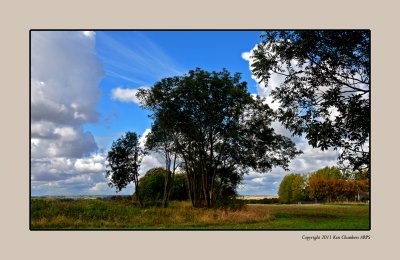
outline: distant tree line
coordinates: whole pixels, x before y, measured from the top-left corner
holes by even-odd
[[[351,172],[342,170],[334,166],[332,167],[326,167],[305,175],[297,174],[294,173],[286,175],[281,182],[278,193],[279,195],[279,201],[282,203],[296,203],[300,201],[308,201],[312,200],[329,202],[336,201],[354,201],[360,199],[360,193],[369,191],[369,182],[368,171],[364,170]]]

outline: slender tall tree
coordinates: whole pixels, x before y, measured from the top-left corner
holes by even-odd
[[[139,190],[139,169],[143,152],[139,145],[138,138],[137,134],[133,132],[127,132],[125,135],[114,141],[110,150],[107,157],[108,164],[107,165],[106,178],[109,178],[109,183],[107,184],[111,187],[115,187],[118,193],[120,191],[132,182],[134,182],[136,190]],[[135,192],[136,196],[136,199],[140,206],[142,206],[141,198],[140,197],[139,192]]]

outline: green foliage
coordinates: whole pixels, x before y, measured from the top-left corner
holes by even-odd
[[[281,75],[284,79],[283,83],[271,92],[272,97],[281,104],[277,115],[282,124],[296,135],[305,134],[311,146],[325,150],[330,147],[341,150],[339,161],[342,168],[349,168],[356,170],[369,167],[370,160],[368,143],[370,136],[370,31],[355,31],[345,30],[339,31],[325,30],[309,30],[305,31],[270,31],[263,35],[264,39],[258,46],[253,55],[252,73],[267,86],[272,75]],[[338,111],[335,115],[333,111]]]
[[[172,200],[182,201],[187,200],[189,199],[188,194],[187,175],[184,173],[176,173],[174,177],[173,184],[170,195],[169,199]]]
[[[125,135],[113,142],[110,150],[107,156],[107,165],[106,178],[109,178],[109,183],[107,184],[111,187],[115,187],[118,192],[125,188],[129,183],[134,182],[136,189],[140,189],[139,184],[139,170],[141,159],[143,152],[139,145],[138,137],[136,133],[132,132],[127,132]],[[139,193],[136,193],[136,200],[141,207],[142,203]]]
[[[291,202],[294,203],[304,200],[305,200],[306,196],[305,195],[305,179],[303,175],[297,174],[293,180],[291,186],[291,192],[292,190],[291,198]]]
[[[149,170],[139,181],[139,193],[143,202],[145,206],[160,205],[163,198],[166,172],[165,168],[154,168]],[[187,200],[188,196],[187,179],[186,174],[181,173],[174,176],[173,184],[170,195],[170,200]]]
[[[342,174],[342,171],[338,168],[334,166],[331,167],[327,166],[314,172],[310,174],[311,178],[312,176],[330,179],[332,178],[341,179],[345,179],[348,177],[344,174]]]
[[[139,187],[140,185],[139,193],[145,205],[153,205],[161,202],[163,197],[165,177],[165,169],[161,168],[153,168],[148,171],[139,181]]]
[[[107,164],[108,169],[106,172],[106,178],[110,177],[109,186],[114,187],[117,189],[117,192],[120,191],[133,181],[137,181],[139,174],[138,172],[140,164],[140,159],[141,151],[138,142],[138,138],[136,133],[132,132],[127,132],[125,135],[113,142],[112,146],[108,154],[107,158],[108,166]]]
[[[282,203],[295,203],[297,202],[305,199],[305,179],[302,175],[293,173],[285,176],[282,181],[280,185],[278,193],[279,197],[279,201]]]

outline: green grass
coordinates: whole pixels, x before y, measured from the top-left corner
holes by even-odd
[[[269,229],[285,229],[289,230],[304,229],[356,229],[365,230],[369,228],[369,206],[352,204],[310,205],[247,205],[243,210],[231,211],[216,209],[192,209],[189,202],[171,202],[170,208],[150,208],[140,209],[136,207],[128,200],[80,200],[66,201],[54,199],[41,199],[33,198],[31,202],[31,229],[136,229]]]

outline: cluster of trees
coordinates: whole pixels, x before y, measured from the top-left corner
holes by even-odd
[[[359,193],[369,191],[369,183],[368,170],[351,172],[334,167],[326,167],[306,175],[296,174],[293,173],[285,176],[282,181],[279,188],[279,201],[282,203],[295,203],[301,201],[314,200],[321,201],[348,201],[359,200]]]
[[[221,198],[226,198],[233,195],[244,174],[251,168],[257,171],[266,172],[275,166],[287,167],[290,159],[299,153],[294,144],[290,139],[276,133],[270,125],[274,118],[274,112],[259,98],[253,98],[247,90],[247,83],[242,81],[238,73],[232,75],[225,69],[220,72],[208,72],[198,68],[183,76],[166,78],[158,82],[150,89],[141,89],[137,95],[143,107],[151,111],[153,121],[151,132],[147,138],[146,147],[150,150],[154,150],[164,153],[165,157],[167,175],[164,195],[167,201],[175,169],[178,165],[186,172],[188,179],[189,195],[193,207],[214,207]]]
[[[340,150],[339,163],[342,169],[358,170],[369,169],[370,157],[369,148],[370,124],[370,31],[341,31],[268,31],[252,55],[252,74],[267,86],[272,74],[278,74],[284,77],[282,84],[271,92],[273,100],[280,103],[279,109],[274,111],[259,97],[252,96],[238,73],[232,75],[225,69],[219,72],[209,72],[199,69],[189,71],[186,75],[162,79],[149,89],[141,89],[137,95],[143,107],[151,111],[152,127],[143,150],[138,146],[137,135],[129,132],[114,143],[108,154],[109,169],[106,175],[109,179],[109,185],[119,191],[133,180],[137,190],[140,190],[138,170],[141,158],[149,151],[161,152],[165,157],[165,174],[162,204],[167,207],[178,167],[187,173],[188,195],[194,207],[214,207],[221,200],[232,197],[244,175],[251,169],[261,172],[267,172],[277,166],[287,169],[290,160],[301,153],[290,139],[276,133],[270,123],[277,119],[295,135],[304,135],[312,146],[324,150],[331,148]],[[301,191],[295,189],[301,182],[299,176],[289,177],[293,180],[283,181],[285,187],[297,186],[290,192],[283,188],[282,194],[286,192],[289,202],[301,197]],[[313,182],[307,181],[308,189],[325,185],[331,187],[345,184],[324,184],[315,177]],[[310,190],[307,196],[321,198],[321,194]],[[140,192],[136,192],[137,199],[141,205]],[[352,181],[347,179],[346,185]]]
[[[247,90],[247,82],[242,82],[239,73],[232,75],[226,70],[219,72],[208,72],[200,69],[196,69],[183,76],[166,78],[158,82],[150,89],[141,89],[137,95],[141,102],[142,106],[152,112],[151,117],[153,121],[151,132],[147,137],[143,155],[147,151],[155,151],[164,154],[166,175],[163,196],[163,206],[167,208],[176,170],[179,166],[187,175],[189,194],[193,207],[215,207],[219,201],[236,195],[235,191],[244,174],[250,169],[262,172],[267,172],[277,165],[287,169],[289,161],[296,155],[300,153],[290,139],[276,133],[270,125],[274,118],[274,113],[262,98],[253,98]],[[136,189],[140,190],[138,179],[138,166],[141,157],[136,154],[138,147],[137,137],[134,133],[130,133],[115,142],[107,157],[111,169],[106,173],[111,176],[110,185],[115,186],[119,189],[131,181],[135,181]],[[136,136],[135,142],[130,145],[126,145],[127,137]],[[140,191],[136,196],[141,205]],[[119,161],[124,155],[126,160]],[[128,154],[132,150],[135,154]]]

